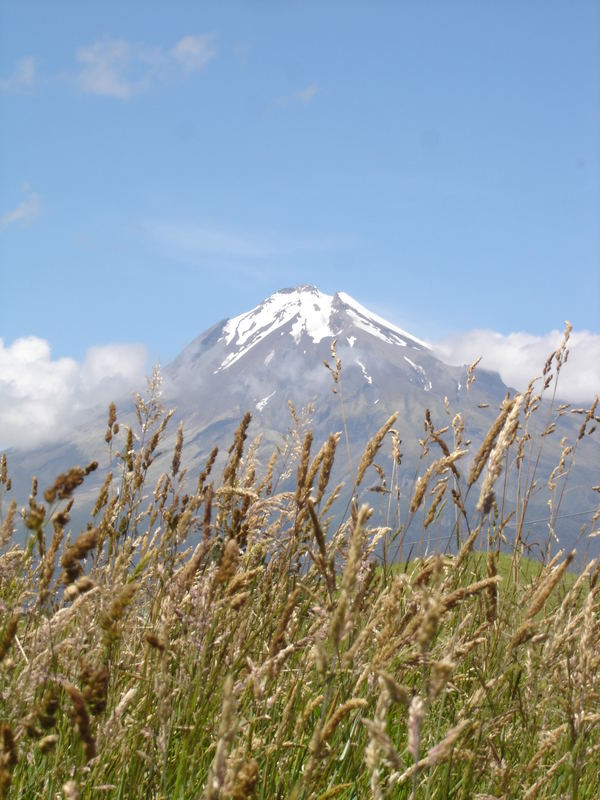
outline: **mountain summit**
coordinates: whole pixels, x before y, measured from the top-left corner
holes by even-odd
[[[263,437],[258,457],[265,462],[293,425],[289,407],[309,409],[306,425],[312,429],[315,442],[325,441],[330,433],[343,430],[347,445],[340,449],[334,479],[351,486],[350,476],[368,440],[394,412],[398,412],[396,427],[402,440],[403,461],[397,478],[405,496],[410,496],[422,451],[419,442],[427,412],[437,428],[448,430],[448,442],[452,442],[452,420],[464,420],[463,442],[471,440],[474,453],[496,417],[508,389],[498,374],[479,368],[467,392],[467,366],[446,365],[426,342],[378,315],[342,291],[331,296],[308,284],[275,292],[251,310],[217,323],[191,343],[165,370],[167,402],[184,418],[188,447],[197,451],[199,465],[213,446],[228,445],[242,415],[249,410],[253,417],[249,433]],[[559,439],[548,438],[538,474],[548,476],[560,457]],[[335,369],[331,348],[335,340],[336,357],[341,361],[341,391],[333,392],[332,373],[323,366],[324,361]],[[532,497],[529,504],[532,519],[545,517],[545,502]],[[577,518],[563,521],[565,539],[575,539]],[[577,436],[573,424],[565,418],[561,422],[570,440]],[[581,464],[581,486],[591,485],[587,468]],[[574,508],[579,489],[573,481],[569,505]],[[390,473],[389,454],[380,453],[380,464]]]
[[[164,370],[164,402],[183,423],[185,455],[189,474],[200,471],[215,445],[224,457],[243,415],[249,411],[253,418],[247,433],[252,438],[261,437],[254,450],[260,470],[277,447],[279,475],[288,470],[284,436],[291,431],[296,447],[310,427],[316,447],[333,433],[343,431],[343,446],[339,447],[331,481],[345,484],[345,503],[353,486],[353,475],[367,442],[394,412],[399,412],[395,426],[402,441],[403,460],[395,474],[404,499],[411,496],[423,451],[419,443],[426,414],[436,429],[443,431],[450,448],[459,430],[463,444],[469,440],[475,453],[489,429],[508,390],[497,374],[479,368],[467,392],[467,367],[444,364],[427,343],[371,311],[342,291],[330,296],[309,285],[277,291],[251,310],[217,323],[191,342]],[[21,497],[26,498],[31,475],[37,473],[43,486],[75,463],[86,463],[100,456],[106,422],[105,408],[94,418],[72,431],[72,439],[21,455],[12,462]],[[579,524],[576,512],[588,502],[584,493],[593,483],[598,450],[578,450],[578,473],[570,476],[569,492],[563,505],[568,516],[561,518],[562,541],[575,541]],[[557,423],[557,437],[548,437],[538,465],[541,486],[561,458],[560,439],[563,434],[575,442],[580,421],[564,415]],[[545,499],[533,495],[527,505],[533,521],[546,515]],[[120,425],[137,427],[132,403],[118,408]],[[391,475],[390,447],[378,453],[378,468]],[[156,457],[155,469],[168,472],[170,440],[166,440],[164,455]],[[91,480],[80,494],[82,502],[91,502],[98,488]],[[333,342],[340,370],[332,358]],[[102,467],[94,478],[102,481]]]
[[[404,347],[408,344],[419,349],[432,349],[427,344],[370,311],[343,291],[332,296],[321,292],[314,286],[304,285],[293,289],[284,289],[275,293],[250,311],[229,320],[224,327],[223,334],[226,344],[237,349],[231,352],[219,369],[225,369],[241,358],[252,348],[270,334],[282,328],[299,344],[307,336],[315,345],[327,338],[337,338],[357,328],[388,343]],[[357,336],[346,336],[353,346]]]
[[[277,391],[283,391],[289,400],[302,404],[309,400],[312,393],[320,394],[324,383],[330,379],[321,363],[331,357],[331,346],[334,340],[351,386],[357,381],[387,394],[393,380],[425,392],[438,389],[447,395],[460,390],[463,382],[460,377],[464,370],[446,366],[436,357],[427,343],[374,313],[343,291],[329,296],[310,284],[277,291],[254,308],[228,320],[222,321],[192,342],[165,371],[173,385],[174,397],[180,399],[189,387],[229,384],[229,397],[233,387],[244,386],[243,396],[247,403],[252,397],[255,409],[261,412]],[[373,397],[371,402],[375,404],[383,398]]]

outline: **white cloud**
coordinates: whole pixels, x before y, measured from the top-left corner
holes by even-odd
[[[31,88],[35,79],[36,59],[32,56],[25,56],[16,63],[14,71],[8,78],[0,79],[0,90],[7,92],[19,92]]]
[[[129,100],[133,95],[142,91],[146,88],[149,76],[146,72],[134,77],[134,68],[137,62],[143,61],[141,50],[122,40],[104,40],[79,49],[76,54],[76,59],[82,66],[79,78],[80,87],[84,92],[114,97],[124,100]]]
[[[31,447],[57,439],[67,433],[81,412],[122,398],[134,390],[143,389],[147,354],[142,345],[116,344],[89,348],[82,363],[67,357],[53,359],[49,342],[33,336],[18,339],[8,346],[0,338],[0,447]]]
[[[147,221],[141,226],[148,237],[171,256],[175,254],[181,257],[193,259],[208,258],[241,261],[252,261],[274,258],[282,259],[291,256],[316,252],[334,252],[352,247],[354,240],[349,237],[332,235],[314,236],[291,236],[281,232],[261,230],[251,231],[224,226],[206,225],[201,220],[197,223],[188,220],[180,221]]]
[[[81,48],[76,52],[76,59],[82,67],[77,80],[83,92],[117,98],[126,101],[138,94],[145,92],[156,82],[167,80],[174,71],[180,70],[189,73],[202,69],[216,54],[216,40],[213,34],[202,36],[185,36],[170,49],[128,42],[124,40],[107,38]]]
[[[38,217],[41,212],[41,201],[38,194],[31,191],[27,185],[22,188],[26,195],[22,201],[14,208],[6,212],[0,216],[0,229],[17,222],[26,224]]]
[[[547,358],[558,346],[562,338],[562,332],[555,330],[541,336],[523,332],[502,334],[489,330],[474,330],[463,333],[452,334],[433,345],[442,360],[452,364],[469,364],[482,355],[481,367],[498,371],[506,384],[520,390],[525,389],[532,377],[540,375]],[[568,345],[569,356],[560,373],[557,396],[566,401],[589,403],[595,394],[600,393],[600,334],[583,331],[572,331]]]
[[[316,83],[311,83],[310,85],[303,89],[299,91],[295,94],[295,98],[306,105],[310,103],[318,92],[318,87]]]
[[[201,36],[195,36],[189,35],[182,38],[172,49],[172,55],[185,71],[192,72],[203,68],[216,54],[216,40],[213,34]]]
[[[310,104],[319,90],[319,86],[314,82],[309,85],[289,95],[282,96],[275,101],[275,105],[282,107],[293,105],[300,103],[306,106]]]

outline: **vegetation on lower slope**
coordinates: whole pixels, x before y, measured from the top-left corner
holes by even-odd
[[[85,531],[68,530],[73,495],[96,465],[71,469],[42,492],[34,479],[29,505],[19,517],[10,496],[9,466],[1,459],[0,482],[0,795],[12,798],[353,798],[596,798],[600,771],[600,692],[599,559],[586,562],[552,545],[560,523],[560,501],[578,443],[563,441],[561,461],[547,486],[549,539],[544,562],[527,561],[524,522],[528,499],[534,490],[536,457],[554,423],[545,418],[538,437],[532,435],[539,399],[534,389],[506,400],[478,453],[469,461],[460,413],[443,429],[426,416],[422,468],[411,497],[402,498],[376,465],[377,452],[391,441],[395,465],[402,456],[393,416],[370,440],[355,473],[354,499],[340,525],[333,513],[339,489],[327,485],[340,436],[335,433],[317,450],[298,416],[286,443],[262,470],[255,462],[256,444],[245,445],[249,414],[242,420],[221,478],[213,481],[214,452],[200,476],[186,476],[181,427],[169,472],[150,485],[148,474],[170,416],[161,407],[156,375],[147,399],[137,398],[139,430],[120,428],[112,405],[105,434],[111,466]],[[418,520],[423,532],[444,514],[453,515],[454,555],[414,553],[406,569],[390,562]],[[373,526],[369,507],[361,502],[363,477],[374,469],[389,527]],[[512,507],[497,489],[510,469],[518,472],[519,494]],[[566,341],[545,365],[545,390],[566,358]],[[594,433],[596,402],[581,414],[580,440]],[[469,491],[480,493],[477,514],[468,516],[464,499]],[[296,475],[295,491],[280,491],[282,471]],[[30,533],[23,548],[12,541],[18,522]],[[599,505],[582,540],[582,553],[600,518]],[[505,536],[509,520],[517,533],[511,544]],[[333,374],[339,387],[339,361]]]

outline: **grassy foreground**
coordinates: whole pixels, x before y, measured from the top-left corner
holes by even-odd
[[[600,772],[600,648],[598,559],[574,569],[574,553],[559,552],[539,565],[524,559],[523,521],[535,477],[536,454],[553,422],[545,419],[538,438],[530,433],[540,401],[533,388],[505,402],[478,453],[469,456],[460,414],[440,430],[426,417],[422,469],[410,498],[396,497],[393,473],[382,502],[406,510],[404,526],[373,526],[369,507],[360,503],[362,480],[374,469],[377,452],[391,440],[395,470],[401,454],[393,416],[368,443],[354,478],[354,500],[340,525],[331,514],[340,488],[327,485],[340,435],[332,435],[318,450],[299,422],[288,439],[295,490],[279,490],[281,451],[259,471],[255,446],[244,447],[249,416],[243,418],[220,479],[213,480],[214,452],[194,484],[182,467],[183,433],[180,427],[170,469],[149,485],[148,469],[159,450],[169,417],[160,406],[155,378],[148,400],[137,398],[138,428],[121,428],[111,405],[106,434],[111,469],[99,494],[87,530],[70,532],[69,515],[74,493],[96,465],[72,469],[43,491],[34,481],[29,505],[19,517],[10,492],[10,467],[2,458],[0,479],[0,796],[15,798],[348,798],[597,798]],[[420,529],[437,524],[442,513],[452,515],[457,552],[413,560],[406,571],[381,559],[418,519]],[[548,485],[550,531],[557,520],[562,481],[568,476],[577,442],[563,443],[561,460]],[[518,471],[517,503],[495,495],[508,469]],[[582,414],[580,438],[589,435],[597,418],[595,404]],[[511,555],[501,554],[507,521],[517,522]],[[565,355],[564,345],[548,360],[557,374]],[[467,515],[465,497],[478,492],[477,512]],[[13,541],[16,528],[24,526],[28,537],[22,548]],[[590,521],[598,528],[600,505]]]

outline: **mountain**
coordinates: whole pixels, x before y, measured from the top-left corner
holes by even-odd
[[[315,399],[317,425],[330,423],[339,428],[339,399],[332,397],[332,377],[323,364],[324,359],[334,366],[331,350],[333,341],[342,366],[341,383],[350,437],[364,442],[364,432],[371,432],[394,411],[400,411],[400,420],[422,422],[425,406],[443,404],[444,397],[462,405],[466,400],[466,368],[446,365],[436,357],[428,344],[375,314],[343,292],[328,296],[311,285],[278,291],[249,312],[218,323],[195,340],[164,370],[167,397],[199,432],[230,419],[236,424],[245,410],[250,410],[261,429],[285,430],[289,423],[289,400],[298,409]],[[502,399],[507,391],[496,373],[482,372],[470,395],[470,405]]]
[[[190,476],[200,471],[214,445],[225,452],[245,411],[253,414],[248,437],[262,436],[256,453],[264,466],[275,447],[281,448],[279,470],[285,474],[282,435],[297,426],[290,411],[291,402],[302,429],[312,428],[315,451],[331,432],[342,432],[332,482],[345,481],[347,489],[340,502],[347,502],[349,488],[366,442],[394,412],[399,412],[395,426],[402,441],[403,461],[398,477],[405,507],[414,487],[421,451],[418,439],[423,436],[423,421],[427,409],[436,428],[450,427],[446,437],[452,450],[452,419],[459,410],[463,415],[473,454],[490,427],[508,390],[496,373],[479,369],[467,392],[467,366],[457,367],[443,363],[427,343],[372,312],[343,291],[331,296],[307,285],[278,291],[250,311],[214,325],[187,346],[164,370],[164,404],[176,409],[176,418],[184,420],[184,460]],[[71,440],[10,458],[23,492],[30,475],[37,471],[41,483],[50,482],[57,472],[73,464],[88,462],[102,451],[107,412],[103,410],[87,426],[74,431]],[[570,515],[595,506],[589,489],[597,480],[594,473],[600,463],[600,448],[591,440],[579,444],[577,471],[570,476],[561,512]],[[545,539],[546,494],[535,492],[528,512],[534,535]],[[549,437],[539,465],[540,489],[560,457],[560,436]],[[581,522],[578,516],[564,516],[559,537],[568,546],[576,540]],[[383,509],[388,501],[367,489],[381,482],[375,470],[365,479],[364,499]],[[575,440],[580,420],[566,415],[560,418],[561,433]],[[90,501],[102,476],[102,469],[77,501],[83,506]],[[383,448],[377,460],[390,475],[390,446]],[[133,406],[119,408],[120,423],[133,424]],[[156,469],[168,469],[171,455],[167,441],[162,458],[157,458]],[[431,526],[438,545],[446,544],[447,529]],[[332,347],[341,366],[337,383],[333,375],[337,370]],[[412,528],[419,539],[418,519]],[[516,487],[508,486],[509,495]]]

